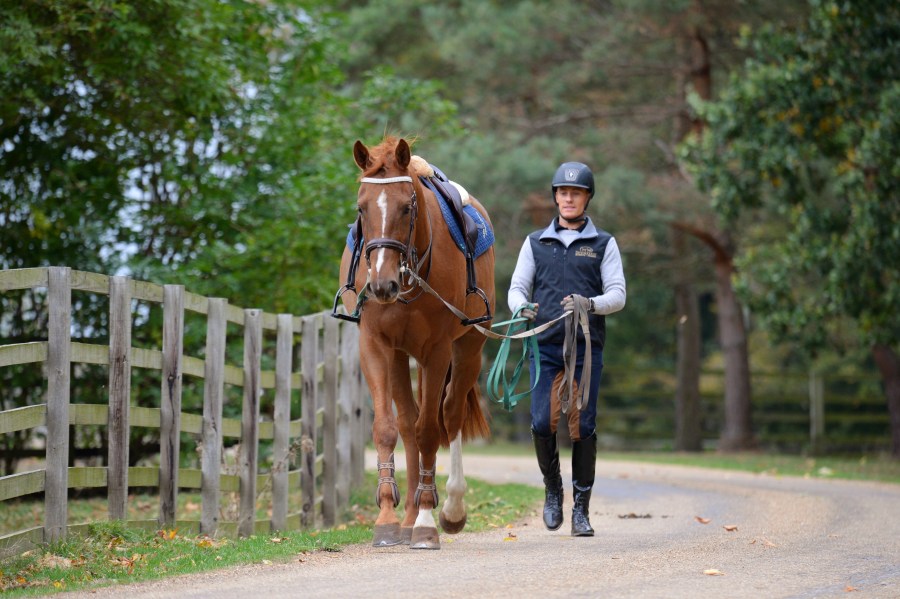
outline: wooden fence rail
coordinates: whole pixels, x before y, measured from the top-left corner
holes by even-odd
[[[42,542],[53,542],[84,526],[68,524],[69,488],[106,487],[110,520],[127,520],[129,487],[159,487],[159,517],[151,521],[129,520],[130,525],[180,528],[216,536],[334,525],[342,509],[347,507],[351,488],[362,483],[367,400],[358,361],[358,334],[356,326],[320,313],[308,315],[272,314],[231,305],[224,298],[208,298],[185,291],[181,285],[157,285],[120,276],[108,276],[60,267],[0,271],[0,292],[46,288],[49,319],[46,340],[0,345],[0,367],[42,362],[47,385],[45,403],[0,411],[0,435],[46,426],[47,435],[45,468],[0,476],[0,503],[40,491],[44,496],[44,525],[0,536],[0,557]],[[109,346],[72,341],[72,290],[109,296]],[[70,467],[70,426],[106,426],[107,467]],[[108,405],[70,403],[73,364],[100,364],[108,367]],[[162,346],[158,349],[132,347],[133,299],[163,305]],[[159,428],[159,467],[129,467],[129,440],[132,427]],[[162,383],[159,408],[133,405],[131,382],[133,368],[160,370]],[[184,354],[185,310],[206,316],[206,344],[202,359]],[[182,380],[185,375],[203,380],[203,415],[182,411]],[[180,489],[200,489],[202,507],[198,521],[176,517]],[[226,364],[226,334],[228,322],[243,328],[243,367]],[[202,449],[199,470],[180,467],[182,433],[195,434]],[[223,418],[225,384],[243,388],[241,420]],[[239,440],[238,475],[222,471],[224,438]],[[220,521],[221,493],[239,493],[238,521]],[[275,333],[275,371],[262,370],[266,331]],[[272,441],[272,465],[268,473],[259,474],[259,440]],[[265,486],[271,495],[271,518],[257,519],[259,490]],[[274,411],[271,421],[260,420],[260,399],[266,390],[274,393]],[[299,393],[302,417],[291,421],[291,399]],[[292,490],[303,498],[292,512],[290,500]],[[291,470],[291,456],[299,449],[298,468]],[[299,361],[293,354],[299,343]]]

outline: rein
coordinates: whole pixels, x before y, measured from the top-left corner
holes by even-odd
[[[488,376],[487,393],[492,400],[502,404],[510,412],[521,398],[533,391],[539,379],[540,367],[540,357],[535,336],[564,319],[566,329],[563,349],[564,363],[564,384],[559,391],[562,414],[568,413],[570,400],[576,395],[574,376],[577,365],[577,326],[581,327],[585,340],[585,355],[582,370],[581,383],[578,387],[579,395],[576,401],[577,408],[581,411],[588,400],[590,384],[591,350],[588,315],[588,305],[576,302],[574,311],[568,310],[558,317],[535,328],[528,328],[528,320],[519,316],[521,309],[517,310],[512,319],[494,324],[491,328],[509,325],[506,334],[496,333],[477,324],[471,325],[486,337],[503,340]],[[535,361],[536,376],[532,387],[526,392],[512,393],[518,384],[529,349]],[[525,339],[522,355],[516,365],[512,378],[507,380],[505,372],[509,353],[510,342],[515,339]],[[416,274],[410,271],[409,275],[427,292],[439,300],[455,315],[463,321],[467,319],[467,315],[444,299],[429,285]],[[499,385],[503,387],[502,392],[498,390]]]

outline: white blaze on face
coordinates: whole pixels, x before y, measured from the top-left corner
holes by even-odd
[[[387,196],[385,192],[381,191],[376,201],[376,204],[381,212],[381,230],[378,237],[386,237],[385,233],[387,225],[387,208],[388,210]],[[378,248],[375,264],[375,272],[379,273],[384,263],[385,248]]]

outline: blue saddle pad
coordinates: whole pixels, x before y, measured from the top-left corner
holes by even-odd
[[[475,250],[475,257],[480,256],[494,244],[494,233],[486,219],[471,204],[462,208],[475,222],[479,232]],[[466,249],[464,235],[459,226],[454,219],[449,206],[444,198],[438,193],[432,189],[438,199],[442,215],[454,242],[461,252],[465,253]],[[348,247],[352,249],[355,243],[354,234],[354,227],[351,223],[346,242]]]

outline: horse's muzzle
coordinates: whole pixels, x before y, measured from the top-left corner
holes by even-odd
[[[400,286],[399,282],[395,279],[381,279],[369,281],[369,288],[373,295],[376,301],[382,304],[388,304],[396,302],[399,296]]]

